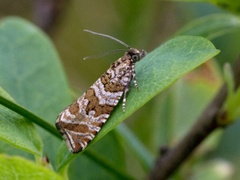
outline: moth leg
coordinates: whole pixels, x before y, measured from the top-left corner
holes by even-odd
[[[139,89],[136,78],[135,66],[133,63],[132,68],[132,75],[134,86],[137,88],[135,89]]]
[[[124,90],[123,100],[122,107],[122,111],[125,112],[126,105],[126,101],[127,97],[126,99],[127,93],[129,90],[129,84]]]

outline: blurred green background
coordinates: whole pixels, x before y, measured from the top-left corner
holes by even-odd
[[[171,2],[152,0],[124,0],[120,1],[114,0],[97,1],[89,0],[49,1],[33,0],[0,0],[0,16],[4,17],[13,15],[23,17],[44,28],[54,43],[59,54],[73,92],[73,100],[79,96],[108,69],[109,65],[123,54],[119,53],[113,54],[100,58],[83,61],[84,56],[101,54],[110,50],[122,48],[122,46],[108,39],[96,36],[83,32],[83,28],[111,35],[134,47],[150,52],[172,36],[188,23],[201,17],[217,13],[229,13],[209,3],[191,2]],[[214,95],[222,83],[222,67],[225,62],[234,62],[239,54],[240,40],[240,33],[238,31],[231,33],[227,33],[210,40],[222,51],[218,56],[186,76],[149,102],[124,122],[148,149],[154,157],[158,156],[160,145],[174,145],[189,129]],[[197,151],[175,176],[175,178],[210,179],[235,179],[240,178],[238,170],[240,163],[240,130],[240,123],[237,122],[226,129],[217,131],[201,145]],[[113,161],[123,163],[123,167],[138,179],[142,179],[148,175],[128,151],[128,147],[121,147],[115,142],[119,140],[117,134],[113,131],[91,147]],[[91,179],[95,177],[117,179],[103,168],[95,164],[93,160],[86,158],[83,153],[70,165],[69,174],[69,179],[77,179],[82,178]],[[52,11],[56,13],[52,16],[53,20],[44,18],[47,14],[50,2],[57,4]]]

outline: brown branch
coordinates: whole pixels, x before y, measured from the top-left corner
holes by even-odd
[[[171,175],[191,154],[198,145],[217,128],[223,127],[218,123],[217,119],[222,112],[220,110],[226,99],[227,95],[227,90],[226,85],[223,85],[215,97],[212,101],[203,112],[191,129],[179,143],[174,147],[163,154],[158,158],[152,171],[150,174],[149,179],[153,180],[156,179],[160,180],[165,179]],[[233,71],[235,79],[236,89],[240,83],[240,56],[239,58],[234,67],[233,66]]]
[[[64,10],[65,8],[66,10],[66,5],[68,1],[58,0],[35,0],[33,5],[34,21],[40,28],[46,32],[50,32],[56,23],[59,19],[60,15],[63,14]]]

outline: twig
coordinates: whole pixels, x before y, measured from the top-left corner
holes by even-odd
[[[60,14],[62,14],[64,9],[66,6],[67,1],[65,2],[62,0],[34,0],[33,8],[34,18],[35,23],[43,30],[46,32],[47,32],[51,31],[54,25],[55,25],[59,18]]]
[[[0,104],[9,109],[15,112],[32,122],[38,125],[56,137],[60,139],[62,139],[62,138],[61,134],[57,131],[55,127],[50,124],[46,121],[41,118],[23,107],[1,96],[0,97]]]
[[[217,128],[223,127],[217,122],[217,117],[219,117],[221,108],[225,101],[227,96],[227,90],[226,85],[223,85],[215,97],[212,101],[203,112],[191,129],[179,143],[174,147],[158,157],[155,166],[150,174],[149,179],[154,180],[154,179],[163,180],[170,176],[191,154],[198,145]],[[240,56],[233,68],[234,78],[235,76],[235,84],[237,89],[240,83]]]

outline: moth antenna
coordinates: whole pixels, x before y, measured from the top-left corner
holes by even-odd
[[[100,33],[85,29],[85,30],[82,31],[88,32],[92,34],[101,36],[109,38],[121,44],[129,49],[130,49],[130,46],[125,43],[122,41],[116,38],[109,35]]]
[[[112,50],[99,55],[87,56],[82,59],[85,60],[93,58],[97,58],[106,56],[113,53],[124,51],[127,51],[124,49],[115,49],[117,50]]]

